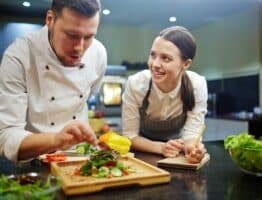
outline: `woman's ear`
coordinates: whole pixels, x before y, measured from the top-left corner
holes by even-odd
[[[183,69],[186,70],[191,66],[192,62],[192,60],[190,59],[186,59],[188,60],[184,61],[183,65]]]

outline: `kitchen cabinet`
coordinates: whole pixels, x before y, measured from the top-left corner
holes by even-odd
[[[207,126],[205,132],[203,136],[203,141],[209,141],[222,140],[229,135],[236,135],[242,132],[248,132],[248,121],[237,120],[229,119],[209,118],[205,118],[206,126]]]

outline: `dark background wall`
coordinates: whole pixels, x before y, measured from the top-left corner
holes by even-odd
[[[208,87],[208,93],[216,93],[216,114],[225,114],[233,112],[238,112],[243,111],[252,112],[254,107],[259,106],[259,75],[251,75],[249,76],[238,77],[232,78],[227,78],[216,80],[211,80],[207,81]]]

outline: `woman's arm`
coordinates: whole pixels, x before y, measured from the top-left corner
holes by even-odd
[[[174,157],[178,156],[180,152],[184,150],[184,141],[181,139],[170,140],[166,142],[154,141],[148,139],[140,136],[138,136],[132,139],[132,149],[136,150],[141,151],[152,153],[160,154],[166,157]]]
[[[205,116],[207,112],[207,86],[205,78],[201,76],[197,75],[197,76],[190,77],[191,80],[193,85],[195,98],[195,106],[192,111],[188,111],[187,114],[187,119],[182,131],[182,136],[185,141],[188,140],[192,140],[196,138],[197,138],[198,134],[205,123]]]
[[[140,151],[148,152],[152,153],[161,154],[163,153],[163,149],[165,144],[164,142],[154,141],[148,139],[140,136],[139,136],[132,138],[132,149]]]
[[[192,111],[188,111],[187,116],[187,120],[185,125],[183,128],[183,134],[182,136],[185,142],[185,146],[184,151],[186,156],[189,161],[189,162],[196,163],[200,162],[204,156],[206,152],[206,150],[203,144],[201,143],[197,146],[193,145],[201,129],[205,123],[205,116],[207,112],[207,86],[205,78],[200,76],[196,76],[191,79],[193,85],[195,98],[195,106]]]

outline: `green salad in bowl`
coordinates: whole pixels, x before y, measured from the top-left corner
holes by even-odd
[[[238,135],[232,135],[225,138],[224,143],[224,148],[228,150],[231,157],[234,162],[239,166],[241,170],[247,173],[258,176],[262,176],[262,140],[256,140],[254,136],[249,134],[245,132],[242,133]]]

